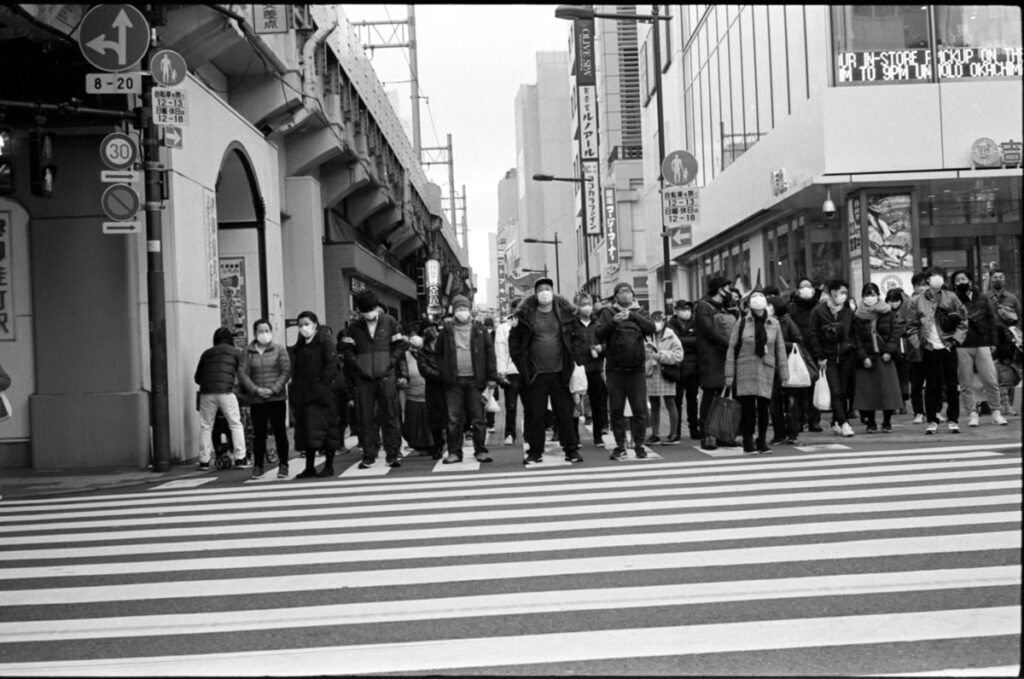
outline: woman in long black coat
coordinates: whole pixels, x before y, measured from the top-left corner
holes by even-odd
[[[330,328],[320,325],[316,314],[310,311],[302,311],[298,317],[299,337],[295,345],[289,348],[292,367],[292,380],[289,386],[289,400],[293,413],[295,429],[294,449],[304,451],[306,467],[296,478],[308,478],[318,476],[315,466],[316,451],[322,450],[327,458],[319,476],[330,476],[334,474],[333,461],[335,453],[341,446],[338,415],[332,386],[338,369],[337,353]]]

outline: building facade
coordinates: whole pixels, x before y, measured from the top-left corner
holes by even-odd
[[[404,320],[424,313],[426,300],[417,291],[427,259],[442,262],[442,295],[472,294],[472,274],[441,209],[439,189],[427,181],[385,93],[341,11],[332,6],[287,5],[284,16],[252,15],[257,6],[155,5],[147,15],[162,48],[179,52],[188,68],[178,88],[188,103],[177,147],[164,136],[158,159],[165,170],[162,195],[149,194],[164,224],[161,241],[139,233],[107,233],[103,227],[101,141],[114,131],[139,140],[138,110],[144,103],[137,94],[85,94],[85,75],[98,69],[85,60],[77,31],[89,5],[8,5],[1,7],[0,62],[25,66],[4,71],[0,93],[1,128],[10,132],[13,182],[0,198],[0,263],[4,302],[0,360],[14,380],[9,392],[16,414],[0,431],[0,466],[43,469],[151,464],[151,439],[168,437],[171,462],[185,462],[199,452],[194,369],[217,326],[232,326],[240,344],[251,340],[253,321],[262,317],[273,322],[276,342],[294,343],[292,322],[301,310],[313,310],[325,324],[340,330],[351,315],[351,295],[364,287],[376,290],[385,308]],[[149,317],[155,252],[163,268],[169,431],[155,431]],[[50,133],[55,178],[50,197],[35,190],[29,146],[42,130]]]
[[[1021,200],[1022,61],[1020,8],[1007,6],[871,5],[801,6],[671,5],[672,20],[662,27],[662,64],[653,64],[651,29],[643,27],[644,186],[654,186],[660,169],[648,152],[656,133],[652,69],[662,68],[665,149],[686,149],[698,160],[699,219],[693,228],[692,247],[671,252],[679,266],[676,298],[697,298],[711,273],[790,289],[804,274],[819,282],[832,278],[847,279],[855,296],[866,281],[907,290],[912,273],[930,265],[968,269],[983,286],[994,264],[1004,271],[1010,288],[1020,290]],[[646,190],[643,199],[646,208],[658,209],[658,192]]]

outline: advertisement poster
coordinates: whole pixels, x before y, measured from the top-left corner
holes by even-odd
[[[911,205],[911,194],[899,194],[883,195],[875,194],[869,196],[866,207],[867,217],[868,256],[871,270],[913,269],[913,253]]]
[[[890,289],[897,288],[901,288],[907,295],[912,294],[912,287],[911,280],[913,273],[913,269],[871,270],[871,281],[877,285],[883,297]]]
[[[225,257],[220,259],[220,287],[221,321],[223,326],[230,328],[236,332],[235,341],[236,346],[244,347],[248,343],[247,336],[247,293],[245,283],[245,266],[244,257]]]
[[[15,339],[15,316],[13,306],[13,300],[14,294],[12,265],[13,253],[11,247],[11,232],[13,228],[11,212],[0,212],[0,341]]]
[[[216,193],[204,189],[204,223],[206,235],[207,277],[208,299],[210,304],[216,303],[220,292],[220,287],[218,275],[218,255],[219,251],[218,238],[218,228],[216,198]]]
[[[854,198],[848,202],[848,249],[851,259],[861,257],[860,211],[860,198]]]

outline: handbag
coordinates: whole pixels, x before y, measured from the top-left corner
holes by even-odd
[[[588,382],[584,366],[577,364],[574,368],[569,385],[571,394],[582,394],[588,392]]]
[[[669,365],[665,364],[660,364],[661,377],[666,381],[674,383],[679,381],[681,378],[681,364],[673,364]]]
[[[789,377],[788,381],[785,386],[791,388],[799,388],[810,387],[812,384],[810,375],[803,357],[800,353],[798,344],[794,343],[787,361]]]
[[[731,392],[728,386],[721,394],[713,397],[707,418],[705,429],[707,435],[722,441],[734,441],[739,433],[741,417],[741,405],[729,396]]]
[[[962,318],[961,314],[937,304],[935,311],[935,321],[942,332],[949,333],[955,332]]]
[[[10,401],[5,391],[0,391],[0,421],[6,420],[12,417],[13,411]]]
[[[818,378],[814,388],[812,406],[819,411],[831,411],[831,394],[826,375],[825,368],[820,369]]]

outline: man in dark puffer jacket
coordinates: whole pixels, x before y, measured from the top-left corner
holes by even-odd
[[[971,275],[967,270],[959,270],[953,273],[952,279],[957,296],[966,308],[968,317],[968,330],[965,340],[956,350],[958,357],[958,381],[960,385],[960,398],[961,408],[969,413],[968,426],[975,427],[980,425],[973,386],[973,371],[977,372],[986,394],[986,400],[989,405],[993,424],[1000,425],[1008,424],[1000,409],[1000,397],[995,364],[993,355],[999,343],[999,325],[991,300],[974,287]]]
[[[199,386],[200,436],[199,469],[209,469],[213,449],[212,440],[212,431],[218,408],[224,413],[229,425],[236,463],[244,463],[246,459],[246,448],[244,430],[241,419],[238,401],[234,391],[237,376],[243,365],[243,351],[234,345],[234,333],[230,328],[222,327],[216,330],[213,336],[213,346],[202,353],[193,379]]]

